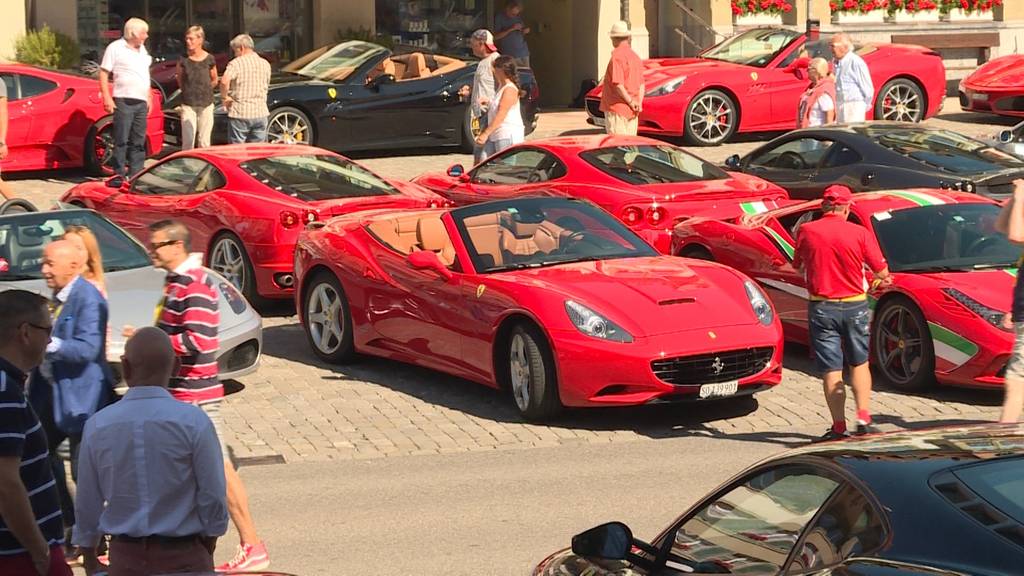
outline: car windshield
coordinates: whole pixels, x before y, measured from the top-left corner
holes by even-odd
[[[998,205],[983,203],[965,203],[927,206],[875,213],[871,218],[879,243],[892,271],[964,271],[982,268],[1013,267],[1022,251],[994,229],[1000,209]]]
[[[653,256],[657,252],[615,218],[589,202],[563,198],[529,198],[515,200],[489,202],[455,210],[451,214],[477,271],[486,273],[563,264],[575,262]]]
[[[958,469],[953,472],[956,477],[986,502],[1014,520],[1017,525],[1024,524],[1024,458],[1018,457],[991,461]]]
[[[702,58],[726,61],[732,63],[760,67],[765,67],[786,47],[803,35],[795,31],[782,29],[769,28],[771,29],[754,29],[734,36],[711,48],[702,54]]]
[[[971,174],[1002,171],[1014,169],[1024,170],[1024,160],[1002,151],[986,143],[945,130],[928,130],[909,127],[907,128],[888,128],[868,129],[867,134],[882,146],[893,151],[923,163],[957,174]]]
[[[398,190],[380,177],[359,165],[339,156],[324,154],[297,154],[293,155],[265,157],[244,162],[239,166],[256,179],[276,190],[304,201],[314,201],[356,197],[379,196],[399,194]]]
[[[336,45],[323,47],[301,57],[282,68],[283,71],[326,81],[342,81],[365,64],[387,53],[387,49],[375,44],[359,41],[348,41]]]
[[[729,176],[720,169],[676,147],[667,145],[640,145],[638,146],[621,146],[602,148],[584,152],[579,155],[590,164],[613,177],[629,184],[638,185],[687,182],[724,179]]]
[[[0,282],[37,279],[42,278],[41,269],[44,248],[50,242],[60,239],[71,226],[82,226],[89,229],[96,237],[102,255],[105,273],[151,266],[151,261],[145,249],[114,224],[92,212],[79,210],[19,214],[0,217]]]

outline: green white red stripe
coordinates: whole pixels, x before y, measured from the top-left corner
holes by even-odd
[[[795,252],[794,248],[787,240],[774,230],[768,226],[764,226],[763,229],[767,232],[783,251],[790,260],[793,259]]]
[[[1003,269],[1004,272],[1010,275],[1015,278],[1018,276],[1018,268],[1006,268],[1008,269]]]
[[[769,210],[774,208],[776,206],[770,206],[766,203],[762,201],[758,201],[754,202],[749,202],[741,203],[740,206],[743,212],[750,215],[758,214],[766,212]]]
[[[886,194],[899,197],[912,202],[920,206],[924,206],[941,205],[946,204],[946,201],[940,198],[927,193],[904,191],[887,191]]]
[[[928,322],[929,329],[933,342],[935,356],[953,365],[954,368],[961,366],[977,354],[979,349],[977,345],[958,334],[932,322]]]

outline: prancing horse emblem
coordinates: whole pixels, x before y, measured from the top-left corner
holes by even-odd
[[[725,364],[720,357],[716,356],[711,366],[712,370],[713,370],[715,375],[721,374],[721,373],[725,368]]]

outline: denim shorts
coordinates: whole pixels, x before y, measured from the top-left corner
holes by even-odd
[[[867,300],[848,302],[826,301],[809,301],[808,316],[811,347],[814,353],[818,371],[825,372],[841,371],[845,365],[858,366],[868,361],[869,355],[869,339],[870,311]]]

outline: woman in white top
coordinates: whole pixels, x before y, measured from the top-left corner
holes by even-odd
[[[811,60],[808,64],[808,73],[810,84],[807,90],[802,96],[798,110],[797,127],[802,128],[819,126],[834,123],[836,118],[836,95],[834,78],[830,75],[829,64],[825,59],[819,57]]]
[[[522,142],[525,137],[525,129],[520,110],[517,68],[513,58],[506,56],[499,56],[493,63],[495,83],[497,87],[495,94],[496,105],[489,105],[487,112],[488,120],[487,127],[476,137],[476,142],[484,147],[484,155],[489,157],[511,146]]]

